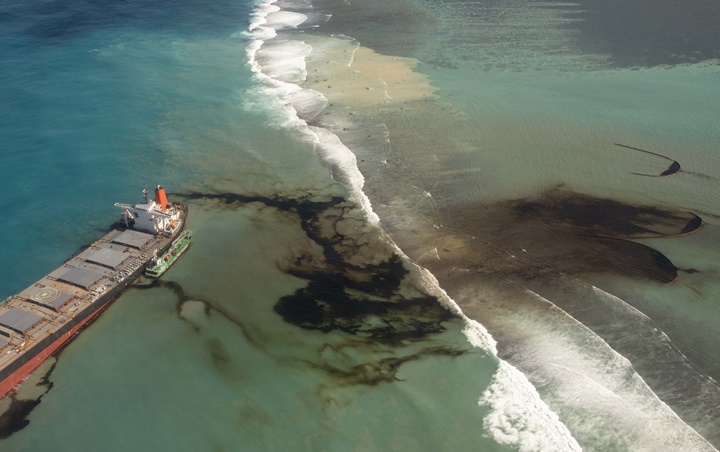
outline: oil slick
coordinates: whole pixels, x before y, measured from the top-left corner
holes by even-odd
[[[575,275],[609,273],[650,280],[665,284],[673,282],[677,276],[677,270],[670,260],[657,250],[632,240],[653,237],[679,237],[696,232],[703,226],[702,219],[697,215],[654,206],[639,205],[572,192],[556,186],[533,198],[516,199],[483,206],[459,206],[464,215],[457,215],[455,209],[448,211],[436,242],[438,260],[453,268],[469,270],[483,275],[527,280],[541,278],[550,278],[562,274]]]
[[[34,372],[28,378],[29,381],[22,385],[20,389],[12,393],[2,401],[5,405],[4,410],[0,410],[0,439],[4,439],[22,430],[30,424],[28,418],[34,408],[40,404],[44,396],[52,389],[54,384],[50,378],[57,364],[57,358],[64,348],[63,347],[45,362]],[[36,384],[27,384],[34,382]]]
[[[307,285],[279,299],[273,309],[286,322],[307,330],[339,334],[331,342],[341,341],[345,346],[372,349],[379,346],[407,350],[394,358],[368,356],[366,361],[359,361],[350,367],[338,366],[334,359],[305,363],[337,379],[340,386],[365,384],[370,386],[396,380],[395,374],[403,363],[420,359],[425,356],[461,356],[467,351],[436,343],[431,339],[446,331],[446,323],[455,321],[460,326],[461,320],[436,299],[414,286],[403,261],[385,241],[375,237],[380,232],[373,228],[365,229],[354,214],[353,204],[339,197],[323,200],[270,197],[232,193],[189,193],[176,196],[188,199],[205,199],[218,201],[221,206],[240,208],[249,203],[256,203],[291,215],[314,246],[296,252],[277,264],[282,271],[307,281]],[[205,306],[206,313],[217,311],[217,306]],[[183,303],[194,299],[183,294]],[[372,256],[365,258],[358,260],[358,256]]]

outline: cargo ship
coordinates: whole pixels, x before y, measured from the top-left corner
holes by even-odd
[[[72,339],[82,327],[95,318],[122,292],[141,275],[152,258],[166,252],[182,232],[186,224],[187,206],[179,203],[169,203],[164,188],[157,186],[154,199],[149,199],[147,190],[143,190],[144,201],[133,205],[116,203],[115,207],[121,209],[121,221],[104,236],[68,260],[64,264],[19,293],[0,303],[0,398],[5,397],[24,381],[31,372],[68,341]]]

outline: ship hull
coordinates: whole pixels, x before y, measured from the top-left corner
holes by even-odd
[[[9,365],[0,371],[0,399],[6,396],[15,389],[38,367],[48,358],[73,339],[82,328],[86,326],[99,316],[114,300],[142,275],[148,263],[140,266],[114,287],[98,297],[88,308],[81,311],[71,320],[67,322],[53,333],[49,335]],[[173,238],[177,237],[184,228],[187,221],[183,221],[175,233]],[[165,253],[173,242],[171,241],[160,250]],[[9,353],[13,353],[12,349]]]
[[[152,260],[146,267],[145,276],[151,279],[157,279],[161,277],[186,250],[189,246],[189,237],[191,237],[191,233],[189,230],[180,233],[175,241],[171,245],[169,251],[172,253],[169,261],[163,262],[158,266],[154,266]],[[177,243],[183,240],[187,240],[178,247],[174,248]],[[166,251],[165,251],[159,255],[162,256]],[[186,238],[182,237],[187,234]]]

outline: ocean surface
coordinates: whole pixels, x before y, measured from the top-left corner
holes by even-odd
[[[138,202],[143,188],[163,184],[172,200],[188,203],[193,245],[159,282],[134,285],[67,347],[36,371],[13,397],[0,401],[0,450],[251,450],[712,451],[720,448],[720,139],[720,4],[710,0],[683,2],[447,0],[206,0],[202,1],[4,0],[0,2],[0,297],[5,298],[29,286],[107,230],[120,216],[113,202]]]

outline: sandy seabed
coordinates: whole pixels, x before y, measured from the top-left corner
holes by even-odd
[[[419,61],[410,58],[384,55],[362,46],[347,38],[331,37],[317,37],[307,36],[304,40],[314,48],[306,60],[308,74],[307,81],[301,86],[322,92],[331,104],[338,104],[355,108],[369,108],[390,103],[414,101],[434,97],[434,88],[426,76],[415,71]]]

